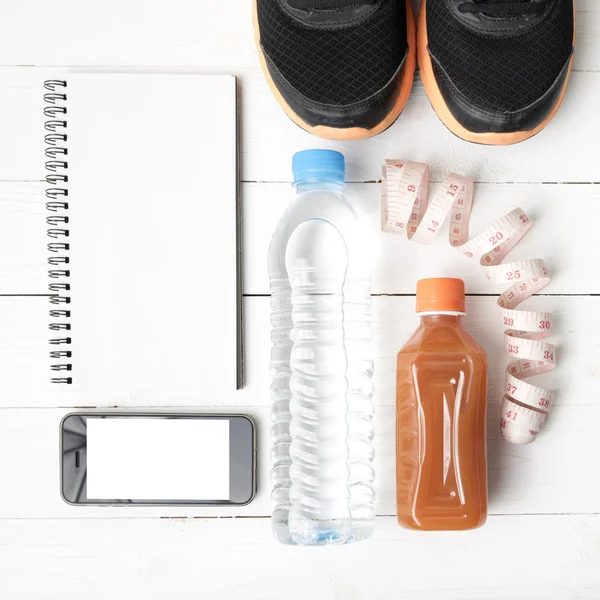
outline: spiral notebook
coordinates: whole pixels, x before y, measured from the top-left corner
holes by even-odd
[[[129,395],[189,393],[240,388],[242,379],[239,238],[236,78],[230,76],[76,73],[64,80],[51,80],[44,83],[48,223],[50,278],[50,360],[48,379],[70,391]]]

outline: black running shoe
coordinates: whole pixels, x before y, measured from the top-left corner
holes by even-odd
[[[305,130],[325,138],[343,140],[360,139],[376,135],[391,125],[401,113],[411,89],[416,65],[416,29],[410,1],[402,0],[254,0],[255,35],[264,74],[273,93],[289,117]]]
[[[564,97],[572,64],[575,39],[573,0],[422,0],[418,35],[420,72],[428,96],[441,121],[456,135],[468,141],[498,145],[520,142],[540,132],[555,115]]]

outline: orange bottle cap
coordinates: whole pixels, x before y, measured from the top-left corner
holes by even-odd
[[[418,281],[417,286],[416,307],[417,313],[436,312],[454,312],[465,313],[465,288],[463,280],[454,278],[432,278]]]

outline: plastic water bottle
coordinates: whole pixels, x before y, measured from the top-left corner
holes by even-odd
[[[342,194],[345,183],[344,156],[328,150],[307,150],[293,156],[294,183],[297,193],[275,230],[269,253],[272,317],[272,384],[273,533],[281,543],[305,545],[342,544],[365,539],[371,535],[374,524],[373,415],[373,364],[371,348],[371,307],[370,284],[373,244],[362,220]]]

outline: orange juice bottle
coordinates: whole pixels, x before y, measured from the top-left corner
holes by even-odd
[[[439,278],[420,280],[417,285],[417,312],[421,318],[421,325],[397,356],[397,417],[396,432],[397,510],[399,523],[411,529],[424,530],[465,530],[482,526],[486,519],[487,505],[486,414],[487,410],[487,362],[485,352],[463,327],[461,320],[465,313],[464,282],[458,279]]]

